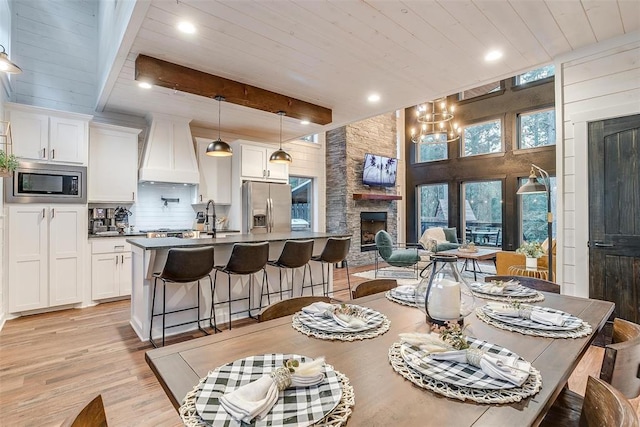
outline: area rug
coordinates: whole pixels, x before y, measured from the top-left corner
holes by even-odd
[[[369,270],[353,274],[356,276],[368,279],[378,279],[387,278],[396,279],[399,285],[410,285],[420,283],[421,278],[416,279],[413,270],[405,268],[401,269],[393,267],[387,267],[379,269],[377,278],[375,275],[375,270]],[[497,274],[496,273],[495,267],[492,262],[489,263],[480,263],[480,268],[482,272],[477,273],[477,281],[484,281],[484,276]],[[474,273],[471,271],[462,271],[463,262],[458,262],[458,268],[464,278],[470,282],[474,281]],[[421,271],[424,265],[420,265],[419,271]]]

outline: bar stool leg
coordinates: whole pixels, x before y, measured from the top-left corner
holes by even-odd
[[[149,340],[155,349],[157,346],[153,340],[152,335],[154,314],[155,304],[156,288],[157,282],[157,278],[155,278],[152,299],[151,316],[150,323]]]
[[[166,283],[162,278],[163,284],[163,303],[162,324],[162,344],[164,348],[165,342],[165,327],[166,307]]]
[[[231,276],[230,274],[226,274],[228,275],[228,297],[229,317],[229,330],[231,330],[231,315],[232,311],[231,306],[231,282],[230,278]]]
[[[215,305],[214,298],[215,291],[214,284],[214,283],[210,275],[209,275],[211,295],[211,307],[209,320],[210,326],[214,331],[214,333],[221,332],[221,330],[217,328],[214,305]],[[214,276],[217,275],[217,269],[214,275]],[[213,319],[213,323],[212,325],[212,321]]]

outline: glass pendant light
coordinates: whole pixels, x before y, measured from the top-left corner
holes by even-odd
[[[216,141],[212,141],[206,148],[206,155],[210,156],[219,157],[227,157],[232,155],[232,149],[229,144],[221,140],[220,133],[220,112],[221,102],[226,99],[218,94],[215,98],[219,103],[219,109],[218,138]]]
[[[3,45],[0,45],[0,47],[2,50],[0,53],[0,71],[11,74],[19,74],[23,71],[17,65],[10,61]]]
[[[286,152],[282,148],[282,129],[283,117],[286,113],[283,111],[278,111],[277,115],[280,115],[280,142],[279,149],[273,152],[270,157],[269,161],[272,163],[288,164],[292,162],[292,157]]]

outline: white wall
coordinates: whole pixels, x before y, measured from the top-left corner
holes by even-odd
[[[556,59],[556,103],[558,110],[558,128],[562,130],[557,152],[558,193],[563,196],[558,201],[558,240],[560,247],[558,254],[558,282],[562,284],[562,294],[588,297],[589,288],[588,243],[589,232],[588,221],[588,188],[584,183],[588,182],[587,160],[588,122],[640,113],[640,33],[636,32],[582,49]]]
[[[42,1],[14,0],[12,4],[13,34],[12,59],[23,69],[23,73],[16,76],[11,101],[61,110],[92,114],[95,106],[98,39],[97,21],[98,1]]]
[[[138,186],[138,196],[137,201],[130,209],[133,214],[129,219],[129,225],[135,225],[135,230],[146,230],[162,228],[177,229],[191,229],[195,218],[195,212],[190,204],[194,199],[195,190],[193,185],[189,185],[165,183],[140,183]],[[171,202],[165,206],[160,197],[179,199],[179,203]]]

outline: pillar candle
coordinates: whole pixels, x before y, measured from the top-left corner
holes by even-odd
[[[458,282],[443,278],[443,279],[436,279],[432,285],[430,295],[428,295],[428,308],[430,316],[439,320],[457,320],[460,316],[461,299],[460,292],[460,286]]]

